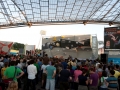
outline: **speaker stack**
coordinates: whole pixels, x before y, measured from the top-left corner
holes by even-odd
[[[105,64],[107,63],[108,59],[108,55],[106,54],[101,54],[101,62]]]

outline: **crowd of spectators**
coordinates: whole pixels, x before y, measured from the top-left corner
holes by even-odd
[[[98,59],[94,60],[87,60],[89,59],[83,60],[78,60],[77,58],[73,59],[70,57],[66,59],[65,60],[62,56],[58,58],[59,57],[54,57],[50,58],[46,55],[43,57],[38,56],[20,55],[15,56],[11,55],[2,56],[1,54],[0,59],[0,67],[1,71],[0,78],[0,90],[39,90],[43,89],[48,90],[53,90],[57,89],[58,90],[119,90],[119,84],[120,82],[119,78],[120,74],[120,70],[119,65],[114,65],[112,61],[108,63],[103,63],[99,60]],[[12,78],[13,78],[12,82],[6,82]]]

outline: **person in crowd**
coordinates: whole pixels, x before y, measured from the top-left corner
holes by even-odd
[[[20,69],[22,69],[22,65],[21,65],[19,60],[16,60],[16,67]],[[17,79],[18,83],[18,89],[21,89],[21,85],[22,87],[21,82],[21,78],[19,78]],[[19,75],[18,73],[17,77]]]
[[[70,73],[70,68],[68,67],[65,69],[61,70],[60,75],[60,80],[59,78],[60,86],[60,90],[68,90],[69,88],[69,80],[72,80]]]
[[[47,79],[46,71],[46,67],[50,66],[48,65],[49,61],[49,58],[48,57],[44,57],[43,60],[43,65],[41,66],[42,74],[42,88],[45,88],[46,84],[45,86],[46,82],[46,77]]]
[[[103,69],[102,70],[102,65],[100,64],[99,63],[96,69],[97,74],[98,72],[99,78],[100,79],[101,78]]]
[[[69,80],[69,85],[71,89],[74,89],[74,69],[72,69],[72,65],[70,64],[69,68],[70,74],[72,78],[72,80]]]
[[[81,61],[79,60],[77,60],[77,66],[81,66]]]
[[[106,80],[107,85],[106,83],[107,87],[108,85],[108,90],[118,90],[118,79],[114,76],[115,72],[114,70],[110,70],[110,78],[109,76]]]
[[[44,59],[41,58],[37,59],[39,68],[40,70],[43,63],[42,60]]]
[[[82,74],[82,71],[80,70],[80,66],[77,66],[77,68],[74,72],[74,90],[78,90],[78,81],[77,80],[78,76]]]
[[[82,74],[78,76],[77,80],[79,85],[78,86],[78,90],[88,90],[88,86],[87,86],[89,82],[88,75],[87,74],[87,70],[85,69],[83,69]]]
[[[4,75],[4,71],[8,68],[9,64],[10,63],[6,62],[5,61],[4,66],[1,70],[1,73],[2,79],[6,79],[6,77]]]
[[[88,63],[88,59],[86,59],[85,65],[88,65],[89,61]]]
[[[68,65],[66,61],[63,59],[62,60],[61,64],[63,65],[63,69],[66,69]]]
[[[75,60],[73,60],[72,69],[75,70],[76,68],[76,64]]]
[[[71,61],[70,59],[68,63],[66,64],[70,65],[68,66],[73,65],[72,59]]]
[[[55,90],[55,82],[56,68],[54,66],[55,63],[52,61],[50,66],[46,67],[47,79],[46,86],[46,90]]]
[[[4,60],[3,55],[0,59],[0,68],[4,67],[3,58]]]
[[[98,74],[94,72],[94,68],[90,68],[90,75],[89,82],[90,86],[89,84],[89,90],[98,90],[98,82],[99,78]]]
[[[35,65],[37,69],[36,79],[36,83],[37,85],[39,81],[37,80],[39,80],[38,77],[39,67],[40,69],[37,58],[34,58],[34,65]]]
[[[100,81],[100,90],[108,90],[107,87],[106,82],[107,77],[108,79],[107,75],[107,72],[106,71],[102,71],[102,75]]]
[[[36,90],[36,84],[35,77],[36,79],[37,70],[36,66],[34,64],[34,60],[32,60],[30,61],[30,65],[28,65],[27,69],[28,77],[27,86],[27,90],[29,90],[29,86],[30,88],[31,86],[32,90]]]
[[[103,65],[103,71],[106,71],[107,72],[107,76],[109,76],[109,72],[108,65]]]
[[[117,79],[120,75],[119,65],[115,65],[113,69],[114,69],[115,73],[114,75]]]
[[[3,60],[4,63],[7,62],[9,63],[9,60],[7,55],[6,55]]]
[[[55,65],[56,69],[56,70],[55,83],[55,87],[58,88],[59,88],[59,74],[63,67],[61,63],[62,62],[58,60]]]
[[[41,58],[39,58],[37,59],[39,68],[38,73],[38,80],[41,81],[42,75],[41,67],[43,63],[42,62],[43,59]]]
[[[16,63],[16,67],[20,68],[21,69],[22,69],[22,65],[21,65],[19,60],[17,60]]]
[[[119,65],[115,65],[115,70],[117,73],[116,77],[118,76],[118,84],[119,84],[119,88],[120,88],[120,68]],[[117,71],[118,71],[118,72]]]
[[[10,62],[10,67],[7,68],[7,69],[4,71],[4,75],[6,78],[13,78],[14,77],[14,79],[12,80],[17,81],[18,78],[20,78],[25,73],[20,69],[19,68],[15,68],[15,64],[17,63],[15,61],[12,61]],[[15,74],[15,77],[14,77],[15,69],[16,69],[16,74]],[[19,74],[19,75],[18,74]],[[18,75],[18,76],[17,75]]]

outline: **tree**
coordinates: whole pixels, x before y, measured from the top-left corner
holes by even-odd
[[[12,47],[12,49],[16,50],[23,49],[24,49],[24,46],[26,45],[18,43],[14,43]]]

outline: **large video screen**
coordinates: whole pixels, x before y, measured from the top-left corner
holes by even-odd
[[[107,50],[120,50],[120,27],[111,27],[109,28],[105,28],[104,31],[104,49]]]

